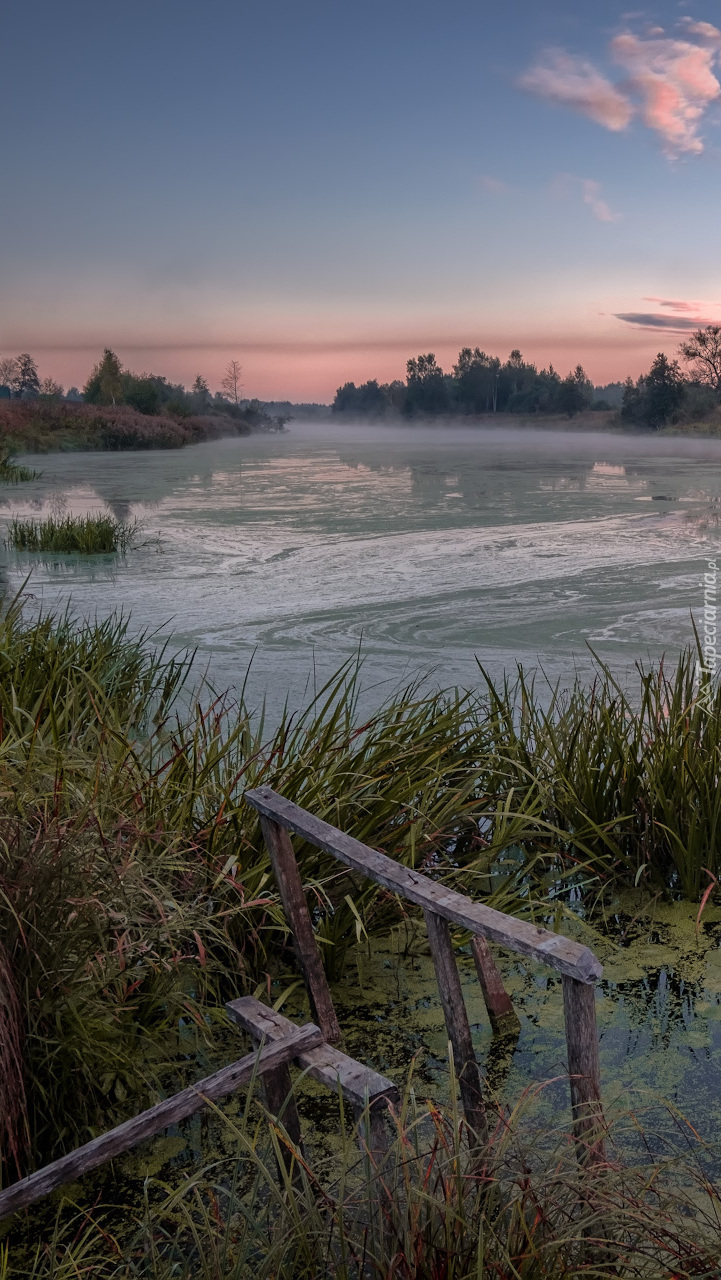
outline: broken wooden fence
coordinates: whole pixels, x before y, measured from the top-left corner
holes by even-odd
[[[574,1132],[581,1161],[604,1160],[603,1123],[594,987],[603,970],[592,950],[567,938],[479,903],[384,855],[316,817],[266,786],[246,791],[244,799],[257,810],[301,971],[304,977],[314,1017],[331,1045],[340,1038],[340,1029],[315,936],[289,831],[334,857],[343,864],[423,909],[448,1035],[452,1047],[466,1121],[475,1142],[481,1146],[488,1134],[481,1080],[448,924],[460,926],[471,933],[474,959],[494,1029],[515,1016],[488,945],[489,940],[527,958],[557,969],[562,975],[566,1040]],[[252,1029],[230,1005],[229,1012],[248,1029]]]

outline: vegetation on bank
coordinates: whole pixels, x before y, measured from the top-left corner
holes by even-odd
[[[107,348],[81,393],[73,387],[65,397],[63,388],[49,379],[40,380],[34,359],[27,353],[13,360],[0,360],[0,447],[31,452],[59,449],[129,449],[174,448],[230,434],[246,434],[255,430],[283,430],[288,414],[270,414],[259,401],[240,402],[239,364],[232,360],[233,376],[223,380],[232,391],[212,396],[205,381],[198,375],[190,391],[156,374],[137,375],[123,369],[115,353]]]
[[[451,374],[445,374],[432,352],[407,360],[406,379],[381,385],[373,379],[357,387],[352,381],[338,388],[331,411],[338,416],[380,418],[389,415],[419,416],[511,414],[573,417],[588,411],[620,410],[619,422],[623,425],[657,429],[671,423],[721,422],[721,326],[708,326],[693,333],[679,348],[679,355],[687,364],[685,375],[676,361],[659,352],[647,375],[602,387],[594,387],[580,364],[564,378],[551,366],[541,370],[523,359],[521,352],[515,348],[505,362],[477,348],[462,348]]]
[[[273,976],[288,984],[295,980],[288,936],[255,813],[241,801],[244,788],[264,783],[392,856],[504,909],[558,923],[580,889],[588,921],[603,922],[593,905],[616,883],[698,900],[719,873],[717,832],[721,807],[721,695],[716,687],[695,688],[695,655],[687,652],[672,670],[661,664],[642,672],[627,694],[602,667],[592,687],[577,684],[567,693],[537,689],[524,675],[497,687],[482,680],[480,693],[424,695],[413,685],[393,696],[371,716],[359,717],[356,669],[344,668],[301,715],[287,713],[273,730],[241,702],[188,694],[189,659],[172,657],[147,637],[132,638],[125,620],[78,624],[69,616],[25,619],[17,601],[0,618],[0,1135],[5,1181],[58,1155],[197,1077],[197,1055],[211,1051],[227,998],[255,992]],[[399,905],[375,885],[357,882],[320,851],[299,845],[303,879],[314,890],[316,931],[331,979],[341,978],[348,949],[399,919]],[[262,1247],[305,1250],[312,1276],[319,1236],[307,1243],[274,1191],[257,1191],[271,1199],[280,1233]],[[478,1230],[478,1218],[442,1209],[450,1184],[441,1180],[441,1208],[427,1203],[431,1235],[457,1224],[460,1241]],[[340,1222],[310,1178],[315,1210],[331,1235]],[[549,1207],[537,1240],[559,1243],[562,1229]],[[249,1194],[253,1177],[274,1179],[263,1161],[244,1165],[243,1195]],[[168,1243],[166,1228],[152,1207],[146,1229]],[[236,1226],[258,1263],[262,1243]],[[189,1236],[189,1275],[199,1263]],[[152,1252],[137,1254],[140,1275]]]
[[[33,453],[60,450],[140,450],[176,448],[214,438],[236,430],[226,417],[219,418],[213,415],[179,420],[162,413],[150,418],[126,406],[104,408],[78,403],[29,399],[13,401],[0,399],[0,441],[5,447],[18,452]]]
[[[71,516],[57,520],[52,517],[37,521],[13,519],[8,526],[7,545],[16,551],[80,554],[124,553],[130,545],[135,534],[135,527],[102,514],[97,516],[75,517]]]

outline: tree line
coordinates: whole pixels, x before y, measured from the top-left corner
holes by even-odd
[[[81,392],[73,386],[65,393],[62,386],[50,378],[40,378],[36,360],[27,352],[16,357],[0,359],[0,398],[77,401],[100,406],[127,406],[144,415],[153,416],[164,414],[179,419],[211,413],[222,413],[241,420],[246,426],[281,430],[289,419],[288,415],[270,415],[259,400],[242,400],[241,364],[235,359],[228,363],[218,392],[212,394],[206,380],[198,373],[189,391],[182,384],[169,382],[164,376],[153,374],[136,374],[124,368],[115,352],[105,347],[102,357],[94,367]]]
[[[358,386],[350,381],[337,389],[332,406],[333,414],[357,417],[479,415],[500,413],[574,416],[586,410],[619,409],[623,421],[655,428],[683,418],[707,417],[721,398],[721,326],[708,326],[695,332],[678,350],[688,369],[661,353],[657,355],[648,373],[637,379],[595,387],[580,364],[563,378],[552,366],[540,370],[515,348],[505,362],[476,348],[463,347],[450,374],[444,372],[432,352],[407,360],[405,380],[381,384],[374,378]]]

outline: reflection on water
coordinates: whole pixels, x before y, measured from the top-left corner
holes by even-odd
[[[568,678],[575,664],[588,664],[587,642],[618,667],[689,640],[689,609],[699,608],[702,564],[716,543],[721,447],[713,442],[466,428],[404,428],[295,424],[289,434],[222,440],[178,452],[48,455],[41,481],[0,493],[0,515],[83,513],[104,508],[120,519],[140,519],[148,542],[114,564],[63,558],[34,567],[30,590],[49,606],[71,601],[83,615],[123,607],[144,628],[168,623],[177,643],[199,647],[203,666],[209,658],[217,687],[239,682],[254,651],[251,690],[301,698],[311,669],[326,675],[363,642],[368,684],[389,684],[431,667],[443,683],[476,681],[475,655],[495,674],[519,661],[533,665],[540,659],[550,677]],[[3,552],[10,588],[19,587],[33,558]]]

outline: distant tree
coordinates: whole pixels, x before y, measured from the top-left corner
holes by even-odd
[[[332,413],[368,417],[376,417],[384,415],[389,407],[387,396],[376,380],[370,380],[358,387],[353,382],[347,383],[337,390],[332,406]]]
[[[221,388],[236,406],[238,406],[242,389],[241,376],[242,369],[240,364],[235,360],[231,360],[226,368],[224,377],[221,382]]]
[[[105,348],[101,360],[94,368],[83,390],[84,399],[87,403],[113,405],[123,402],[124,396],[122,369],[119,359],[111,349]]]
[[[77,387],[73,385],[68,390],[65,396],[65,400],[72,402],[81,402],[83,397],[81,393]]]
[[[407,361],[407,385],[405,406],[405,412],[410,415],[418,414],[437,415],[448,411],[449,405],[448,391],[442,368],[437,364],[435,354],[429,353]]]
[[[151,375],[144,375],[138,376],[127,373],[122,375],[122,400],[142,414],[149,416],[156,415],[159,411],[161,403],[161,393],[157,384],[166,380],[156,378]]]
[[[629,421],[643,423],[656,429],[675,417],[683,404],[686,394],[686,383],[677,361],[670,361],[664,353],[658,353],[652,364],[648,374],[641,376],[635,384],[629,378],[624,385],[624,394],[621,412],[623,418]]]
[[[712,386],[716,392],[721,392],[721,326],[710,325],[695,331],[689,339],[680,344],[679,351],[684,360],[690,365],[692,374],[697,381]]]
[[[645,416],[650,426],[657,427],[663,425],[677,412],[684,400],[685,388],[685,381],[677,361],[669,361],[665,353],[659,353],[652,364],[651,368],[645,379]]]
[[[39,395],[40,385],[37,364],[29,353],[21,353],[15,361],[15,370],[12,387],[17,396],[26,398]]]
[[[41,397],[47,399],[58,400],[62,398],[64,394],[63,387],[50,377],[46,377],[40,382],[39,393]]]
[[[489,356],[478,348],[465,347],[459,353],[458,360],[453,370],[456,384],[455,389],[456,399],[465,413],[480,413],[494,411],[497,407],[497,393],[500,365],[500,360]]]
[[[16,371],[16,358],[6,357],[0,359],[0,386],[4,387],[9,395],[14,384]]]
[[[557,395],[558,409],[570,418],[577,413],[590,406],[593,394],[593,386],[587,377],[580,363],[560,384]]]

